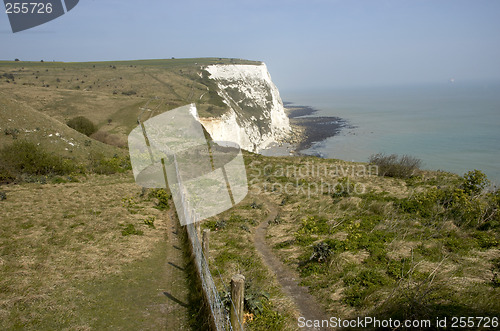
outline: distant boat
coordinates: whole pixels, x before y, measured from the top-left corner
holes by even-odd
[[[454,78],[450,78],[449,81],[449,83],[453,84],[454,82],[455,84],[455,79]]]

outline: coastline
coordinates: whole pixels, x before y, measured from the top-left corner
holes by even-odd
[[[280,142],[261,152],[261,154],[268,156],[306,155],[314,155],[322,158],[322,155],[308,154],[302,152],[313,146],[314,143],[320,142],[328,138],[339,134],[342,129],[347,126],[348,122],[341,118],[330,116],[312,116],[318,111],[310,106],[296,105],[290,102],[284,102],[285,111],[289,119],[292,130],[291,137],[284,141]]]

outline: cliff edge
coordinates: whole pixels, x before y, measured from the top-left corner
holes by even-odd
[[[221,64],[209,65],[204,68],[204,74],[208,74],[208,78],[214,81],[217,87],[216,91],[228,108],[227,112],[219,116],[209,117],[198,117],[198,119],[214,140],[231,141],[239,144],[242,149],[258,152],[267,147],[274,142],[282,141],[290,135],[291,131],[290,124],[277,88],[272,81],[266,65],[263,63],[258,65],[234,64]]]

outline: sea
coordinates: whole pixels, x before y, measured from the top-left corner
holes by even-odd
[[[309,116],[336,116],[345,120],[346,124],[337,135],[314,143],[311,147],[300,152],[305,154],[318,155],[322,157],[364,162],[368,161],[370,155],[378,153],[408,155],[422,159],[422,168],[426,169],[450,171],[461,175],[470,170],[478,169],[486,174],[494,186],[500,184],[500,82],[467,83],[447,82],[442,84],[417,85],[411,86],[330,89],[309,91],[289,91],[281,92],[282,99],[293,104],[313,107],[317,112]]]

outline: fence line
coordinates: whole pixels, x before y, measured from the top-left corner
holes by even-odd
[[[183,187],[177,162],[175,155],[174,156],[174,163],[177,175],[177,182],[179,186],[179,190],[185,219],[187,225],[185,226],[197,271],[202,285],[202,289],[208,304],[213,323],[217,331],[233,331],[230,320],[230,317],[223,304],[220,298],[219,293],[215,285],[211,272],[210,273],[208,262],[204,256],[203,251],[195,225],[200,219],[200,216],[196,213],[195,209],[190,207],[185,196],[185,191]],[[239,321],[240,325],[243,321]]]

